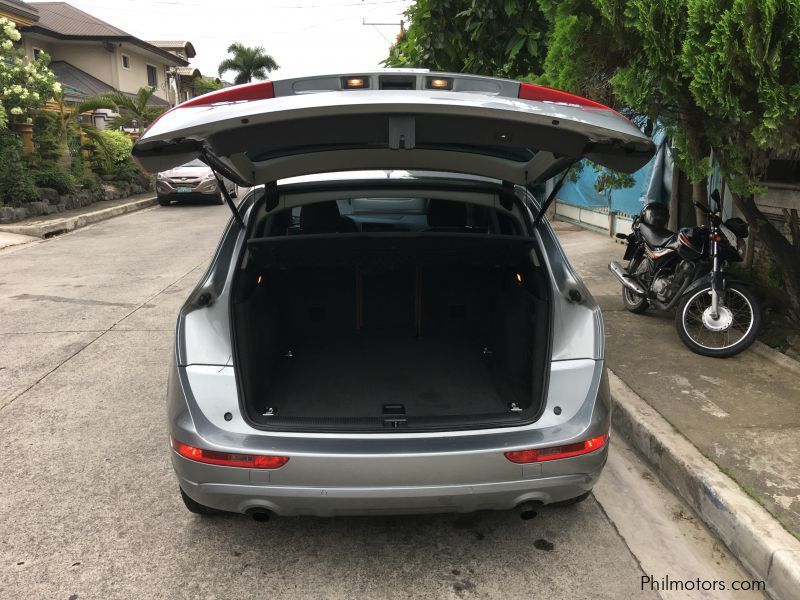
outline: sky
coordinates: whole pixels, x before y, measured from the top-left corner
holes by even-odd
[[[207,76],[217,76],[217,65],[226,57],[226,49],[234,40],[249,46],[261,45],[277,62],[282,69],[272,72],[271,79],[293,75],[355,71],[379,67],[400,30],[400,20],[412,0],[106,0],[66,0],[70,4],[144,40],[190,40],[198,55],[189,62]],[[364,20],[368,23],[393,23],[389,25],[363,25]],[[234,75],[230,72],[224,79],[232,80]]]

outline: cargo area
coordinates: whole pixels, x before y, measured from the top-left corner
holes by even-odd
[[[479,236],[428,232],[420,234],[339,234],[251,239],[247,268],[240,274],[234,318],[237,360],[248,417],[257,425],[282,429],[350,431],[423,430],[518,424],[537,415],[545,381],[549,326],[546,294],[540,271],[531,260],[531,240],[515,236]]]

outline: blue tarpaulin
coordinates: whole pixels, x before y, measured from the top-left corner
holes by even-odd
[[[652,138],[658,150],[652,160],[634,174],[635,184],[629,188],[599,191],[594,187],[599,173],[585,161],[576,183],[566,182],[557,195],[558,202],[588,208],[606,208],[612,211],[638,215],[644,204],[651,202],[669,202],[672,179],[672,162],[670,149],[662,129],[658,129]]]

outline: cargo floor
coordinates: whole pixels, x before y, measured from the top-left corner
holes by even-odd
[[[450,416],[506,413],[508,399],[499,391],[480,342],[461,339],[455,340],[417,339],[382,335],[373,337],[366,334],[343,338],[315,339],[292,347],[292,357],[283,357],[273,372],[273,380],[267,389],[267,406],[274,408],[278,417],[349,418],[382,417],[386,404],[403,404],[407,416]]]

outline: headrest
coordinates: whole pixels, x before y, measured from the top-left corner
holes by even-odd
[[[465,203],[449,200],[431,199],[428,204],[427,217],[428,225],[432,227],[465,227],[467,224],[467,207]]]
[[[335,232],[339,229],[341,221],[340,214],[336,201],[331,200],[302,206],[300,212],[300,227],[303,233],[307,234],[324,233],[330,233]]]

